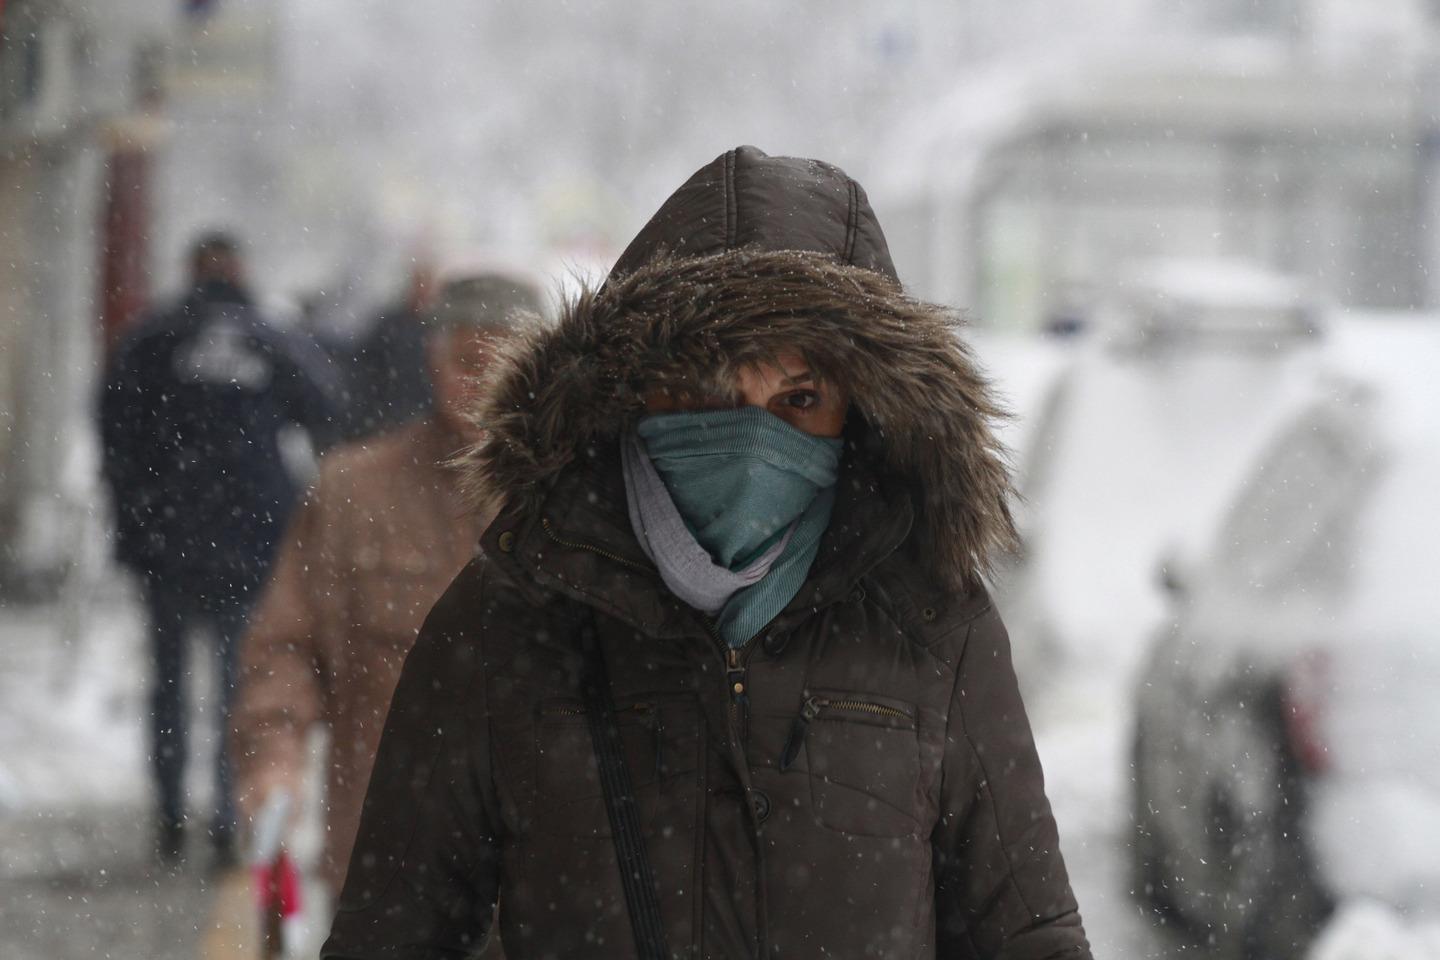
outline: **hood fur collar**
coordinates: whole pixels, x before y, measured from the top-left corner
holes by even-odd
[[[894,280],[817,253],[733,251],[699,258],[658,258],[569,302],[557,325],[519,335],[492,367],[476,419],[488,437],[462,460],[471,494],[499,493],[512,509],[534,509],[563,470],[587,447],[610,444],[643,414],[643,396],[658,387],[695,394],[728,393],[737,369],[789,349],[800,349],[817,373],[844,386],[852,402],[850,437],[875,454],[881,468],[908,480],[916,506],[919,556],[939,582],[956,590],[978,587],[992,561],[1015,545],[1009,470],[992,425],[1005,415],[957,333],[961,322],[952,311],[907,297]]]

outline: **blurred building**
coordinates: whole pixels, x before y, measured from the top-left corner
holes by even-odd
[[[78,529],[72,513],[84,510],[82,488],[91,483],[89,412],[94,369],[103,338],[98,335],[97,318],[117,329],[132,316],[145,296],[144,155],[162,132],[153,110],[164,13],[172,8],[166,0],[133,0],[122,5],[102,0],[12,0],[4,6],[0,37],[0,587],[20,571],[52,570],[70,555]]]
[[[274,5],[266,0],[130,0],[9,0],[0,23],[0,428],[0,580],[44,584],[74,560],[80,540],[106,528],[91,517],[96,503],[92,411],[96,378],[106,352],[153,299],[175,293],[182,280],[182,252],[198,231],[223,226],[249,240],[249,260],[261,277],[295,247],[277,248],[264,241],[280,232],[286,199],[275,185],[285,140],[275,134],[276,61]]]
[[[170,22],[164,78],[165,111],[170,130],[165,147],[155,158],[152,193],[154,232],[152,269],[158,289],[172,292],[184,282],[185,253],[197,234],[220,227],[236,234],[245,246],[245,259],[258,293],[269,293],[269,281],[289,258],[301,254],[303,228],[289,223],[294,217],[282,188],[282,169],[289,157],[284,118],[278,113],[282,92],[278,47],[281,30],[274,0],[185,0],[191,12],[183,13],[177,1]]]
[[[1440,168],[1440,120],[1433,108],[1437,91],[1435,30],[1424,6],[1396,1],[1366,5],[1364,18],[1329,0],[1231,6],[1244,36],[1194,36],[1006,62],[981,73],[968,72],[949,93],[917,109],[894,138],[875,200],[892,219],[897,262],[910,269],[904,278],[923,294],[972,308],[982,323],[1025,330],[1056,322],[1136,260],[1171,257],[1244,259],[1313,281],[1317,290],[1337,303],[1359,307],[1412,309],[1439,305],[1440,201],[1431,185]],[[1205,27],[1224,11],[1206,7]]]

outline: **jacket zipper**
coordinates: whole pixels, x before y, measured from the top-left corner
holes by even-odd
[[[799,713],[793,722],[781,755],[779,769],[783,772],[793,764],[803,744],[809,726],[826,710],[849,711],[873,716],[910,721],[910,715],[899,709],[874,702],[844,698],[827,698],[812,695],[806,698]]]
[[[704,626],[712,641],[722,650],[725,669],[725,684],[728,695],[730,722],[739,742],[742,746],[748,739],[748,708],[749,702],[747,672],[748,664],[754,645],[753,641],[740,648],[733,647],[721,637],[713,617],[703,617]]]
[[[615,562],[634,569],[653,574],[656,570],[651,566],[633,561],[589,543],[568,540],[561,537],[555,532],[548,518],[542,518],[541,523],[543,530],[551,540],[563,546],[593,553]]]
[[[902,710],[873,702],[844,699],[829,699],[810,697],[807,702],[815,702],[820,709],[836,709],[862,712],[874,715],[906,720],[911,718]]]
[[[745,683],[746,672],[751,644],[746,645],[745,656],[741,659],[741,651],[728,646],[719,635],[718,630],[710,619],[706,617],[704,625],[712,640],[725,649],[727,686],[730,692],[731,718],[738,726],[742,716],[741,709],[748,704]],[[548,518],[541,518],[541,526],[548,538],[565,547],[590,552],[628,567],[652,574],[656,572],[653,567],[635,562],[592,544],[564,539],[556,533]]]
[[[741,649],[730,648],[720,636],[713,622],[707,617],[704,625],[711,638],[725,650],[726,679],[730,703],[730,717],[742,747],[748,738],[748,711],[747,668],[754,644],[749,642]],[[570,540],[562,537],[555,531],[548,518],[541,518],[541,527],[550,540],[568,548],[590,552],[627,567],[653,575],[657,572],[653,566],[633,561],[590,543]],[[656,758],[657,772],[661,762],[659,714],[656,710],[651,723],[656,732]],[[583,708],[577,708],[577,713],[584,713]]]
[[[744,648],[725,647],[726,685],[728,691],[731,723],[742,749],[748,738],[748,711],[749,701],[747,671],[753,644],[747,644]]]

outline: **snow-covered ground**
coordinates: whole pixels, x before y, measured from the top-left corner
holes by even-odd
[[[145,760],[148,660],[139,609],[124,580],[110,579],[65,593],[60,603],[38,607],[0,608],[0,956],[7,960],[88,960],[99,957],[189,960],[232,956],[217,896],[238,884],[241,910],[249,904],[244,876],[212,872],[202,830],[191,831],[188,860],[177,872],[158,869],[152,861],[153,826],[149,776]],[[192,728],[196,748],[186,773],[191,814],[203,822],[211,801],[216,728],[213,695],[217,669],[201,636],[193,644],[190,668]],[[318,847],[317,818],[311,808],[297,841],[299,858],[311,861]],[[307,897],[314,906],[319,892],[311,888]]]
[[[0,813],[72,805],[87,798],[111,804],[139,803],[145,789],[141,718],[146,710],[141,639],[133,606],[115,590],[78,612],[59,605],[5,610],[0,625]]]
[[[210,894],[201,871],[167,874],[153,868],[150,853],[152,835],[144,760],[142,650],[137,617],[121,595],[101,596],[81,618],[60,606],[0,610],[0,955],[15,960],[64,960],[101,957],[193,958]]]
[[[1185,942],[1130,894],[1129,874],[1128,760],[1132,721],[1130,679],[1138,665],[1131,658],[1100,655],[1084,663],[1066,662],[1056,665],[1056,675],[1028,697],[1028,705],[1070,876],[1095,956],[1133,960],[1157,960],[1174,956]]]

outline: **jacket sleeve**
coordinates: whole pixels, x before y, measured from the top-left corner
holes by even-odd
[[[132,441],[127,428],[132,426],[134,418],[126,415],[128,411],[140,412],[143,408],[134,377],[129,368],[131,357],[130,342],[126,339],[117,345],[106,366],[100,393],[97,412],[101,445],[101,461],[102,473],[113,494],[117,495],[124,490],[134,471],[131,466],[133,454]]]
[[[117,555],[121,562],[133,566],[144,566],[149,557],[149,545],[146,541],[158,490],[154,445],[146,440],[154,433],[150,421],[157,416],[156,403],[138,366],[143,360],[142,340],[133,333],[118,344],[108,362],[97,406],[101,460],[101,474],[110,495],[117,535]]]
[[[970,623],[957,669],[949,716],[941,794],[941,818],[935,832],[938,957],[995,960],[1081,960],[1091,955],[1059,848],[1056,827],[1044,789],[1043,775],[1012,666],[1007,632],[993,606]]]
[[[321,953],[325,960],[425,960],[444,957],[468,957],[478,952],[488,933],[499,888],[499,816],[491,780],[487,707],[478,645],[467,633],[461,598],[483,595],[482,560],[475,560],[463,571],[430,613],[406,662],[388,714],[363,808],[360,827],[330,936]]]
[[[240,684],[231,720],[231,751],[236,770],[236,793],[243,809],[252,815],[264,801],[266,792],[276,787],[297,788],[304,772],[307,730],[323,718],[325,698],[330,680],[330,666],[321,646],[317,603],[332,603],[341,588],[329,539],[335,524],[328,524],[323,475],[289,525],[270,579],[241,645]]]

